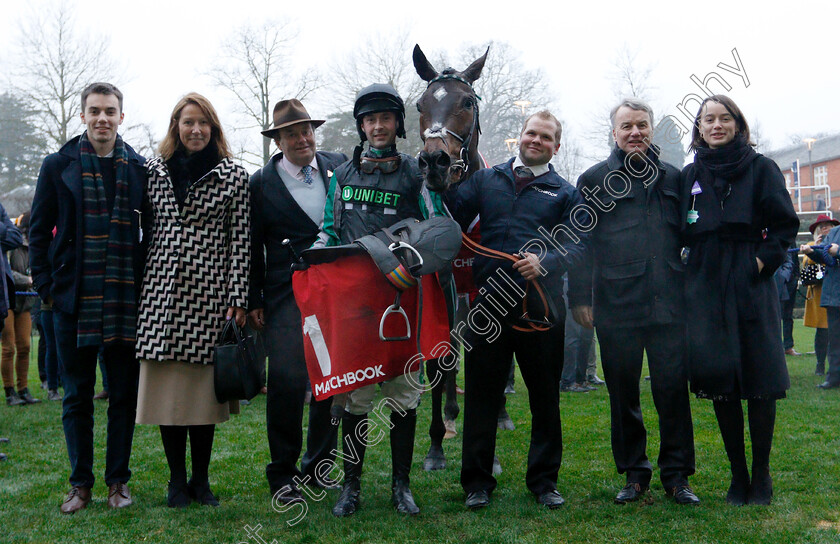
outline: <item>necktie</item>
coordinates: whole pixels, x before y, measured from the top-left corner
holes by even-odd
[[[301,168],[304,176],[303,182],[310,186],[313,183],[312,170],[312,165],[306,165]]]
[[[515,170],[516,176],[523,179],[530,179],[534,178],[534,175],[530,168],[523,166],[518,166]]]

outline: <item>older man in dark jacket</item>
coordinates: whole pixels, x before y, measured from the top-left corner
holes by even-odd
[[[43,301],[53,303],[57,350],[62,364],[62,377],[65,389],[62,419],[71,467],[71,489],[60,509],[68,515],[88,506],[93,484],[93,402],[97,358],[101,347],[109,379],[109,399],[105,482],[109,486],[108,505],[117,509],[133,503],[126,484],[131,476],[129,462],[135,421],[139,368],[134,352],[136,337],[136,308],[141,286],[146,253],[142,229],[150,223],[141,219],[145,197],[146,175],[143,158],[120,139],[117,130],[123,119],[121,91],[109,83],[95,83],[84,89],[81,99],[85,132],[66,143],[59,152],[46,156],[40,172],[32,207],[30,231],[30,262],[34,286]]]
[[[269,358],[266,415],[271,461],[265,469],[272,495],[280,502],[286,503],[301,499],[300,483],[329,487],[331,483],[316,477],[316,468],[322,460],[332,460],[337,443],[337,428],[330,423],[330,400],[312,401],[310,405],[307,447],[299,471],[296,465],[302,446],[301,422],[308,376],[305,363],[301,317],[292,292],[291,269],[294,251],[298,253],[312,245],[318,235],[324,214],[327,187],[333,170],[348,159],[344,154],[316,151],[314,129],[325,121],[312,119],[298,99],[279,101],[274,109],[274,127],[261,133],[274,140],[281,152],[273,156],[266,165],[251,176],[251,257],[249,309],[252,321],[258,329],[265,327],[265,340]],[[283,244],[288,238],[289,246]]]
[[[587,327],[597,326],[605,379],[610,396],[612,447],[618,472],[627,474],[626,485],[614,499],[619,504],[638,500],[649,487],[652,469],[646,454],[646,431],[642,419],[639,384],[644,352],[647,352],[653,398],[660,419],[660,478],[667,493],[679,504],[695,504],[700,502],[688,486],[688,476],[694,473],[693,431],[688,394],[684,336],[683,272],[680,255],[678,192],[679,188],[679,170],[658,160],[658,149],[651,144],[653,113],[647,104],[637,99],[626,99],[612,110],[611,119],[616,146],[607,160],[597,164],[580,176],[577,186],[586,200],[599,209],[585,266],[570,272],[569,304],[577,321]]]

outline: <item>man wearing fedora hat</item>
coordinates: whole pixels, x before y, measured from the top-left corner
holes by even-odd
[[[312,119],[298,99],[287,99],[277,103],[273,112],[273,126],[261,134],[273,140],[281,151],[251,177],[251,256],[249,314],[255,327],[263,330],[269,360],[266,409],[267,429],[271,460],[265,471],[272,494],[278,502],[286,503],[301,500],[300,483],[329,488],[332,484],[315,477],[319,461],[333,459],[338,429],[330,424],[330,401],[311,401],[306,452],[298,469],[296,464],[302,448],[302,418],[307,377],[302,338],[301,317],[292,292],[291,273],[293,254],[283,243],[286,238],[297,253],[311,246],[319,232],[325,208],[326,191],[333,169],[348,159],[344,154],[316,151],[314,130],[325,121]]]

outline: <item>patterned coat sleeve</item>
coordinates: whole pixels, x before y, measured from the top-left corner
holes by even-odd
[[[248,288],[250,257],[250,222],[249,175],[242,167],[236,167],[233,178],[233,194],[230,201],[229,218],[229,242],[227,263],[229,267],[228,273],[227,298],[228,307],[248,308]]]

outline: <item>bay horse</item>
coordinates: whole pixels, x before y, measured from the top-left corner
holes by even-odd
[[[417,44],[413,51],[413,62],[418,75],[429,84],[417,102],[417,107],[420,114],[420,129],[424,147],[418,156],[419,165],[426,184],[432,189],[443,190],[450,184],[464,180],[486,165],[478,152],[480,130],[478,97],[471,85],[480,77],[489,49],[462,72],[449,67],[439,73],[432,65]],[[448,418],[453,420],[459,413],[455,387],[456,369],[441,368],[438,359],[427,361],[428,380],[432,385],[432,419],[429,432],[431,445],[424,462],[424,470],[436,470],[445,468],[445,457],[442,446],[445,428],[441,406],[444,388],[446,392],[446,404],[444,410]],[[454,318],[455,309],[450,307],[450,319]]]

